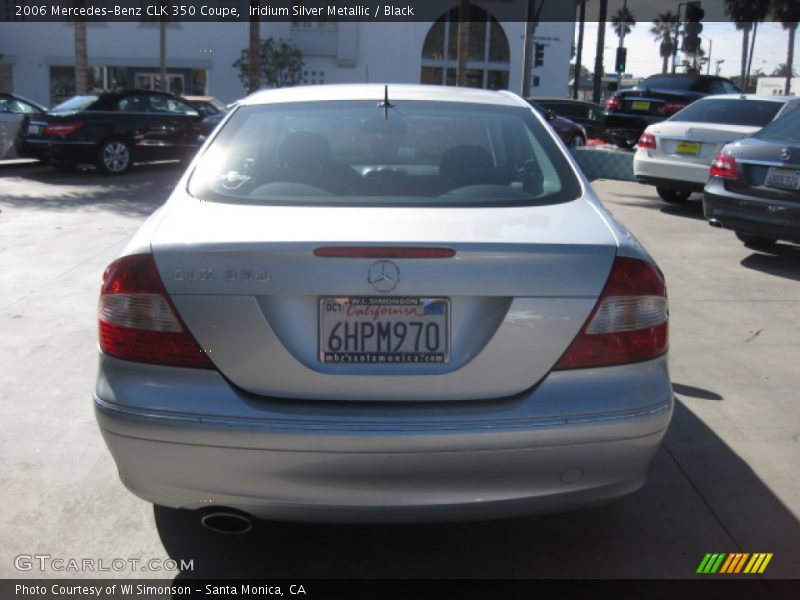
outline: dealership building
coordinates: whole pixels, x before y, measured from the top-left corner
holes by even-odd
[[[441,1],[442,12],[436,21],[372,22],[297,19],[292,21],[263,20],[260,24],[261,38],[290,39],[302,52],[304,64],[302,75],[304,84],[384,82],[454,85],[456,76],[457,16],[459,1]],[[0,9],[6,12],[0,26],[0,91],[12,91],[51,107],[74,94],[74,33],[72,23],[14,21],[12,2],[1,0]],[[245,89],[233,65],[248,44],[248,22],[176,22],[166,25],[166,54],[169,89],[176,93],[213,95],[227,102],[243,97]],[[159,23],[144,18],[137,22],[94,21],[86,24],[90,85],[94,91],[130,87],[154,89],[159,79]],[[524,3],[501,0],[472,1],[467,79],[470,86],[491,89],[509,89],[519,94],[522,85],[525,24],[518,12]],[[570,57],[574,30],[574,2],[562,2],[543,15],[532,40],[539,45],[539,59],[531,71],[532,96],[565,96],[568,90]]]

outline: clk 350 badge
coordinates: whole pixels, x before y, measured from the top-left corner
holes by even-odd
[[[263,269],[225,269],[223,275],[224,281],[251,281],[262,282],[270,280],[270,271]],[[215,280],[213,269],[200,269],[196,270],[192,269],[177,269],[174,274],[174,281],[206,282]]]

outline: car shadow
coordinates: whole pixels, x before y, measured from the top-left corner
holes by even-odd
[[[240,535],[217,534],[201,528],[197,513],[160,507],[154,509],[155,524],[168,555],[177,561],[192,561],[191,567],[177,573],[176,581],[193,578],[477,578],[561,577],[572,578],[692,578],[706,552],[774,552],[767,576],[800,576],[800,525],[795,517],[733,450],[678,399],[672,426],[655,458],[647,485],[634,495],[609,506],[559,514],[505,520],[443,524],[379,525],[315,524],[257,521],[250,532]],[[685,385],[681,393],[698,391]]]
[[[755,252],[743,259],[740,263],[743,267],[763,273],[796,281],[800,281],[800,247],[786,244],[779,244],[767,253]]]
[[[17,167],[7,167],[0,171],[0,205],[32,209],[57,210],[83,207],[98,210],[145,216],[150,214],[168,198],[186,168],[180,163],[170,162],[136,165],[123,175],[109,176],[94,170],[75,169],[70,171],[61,171],[45,165]]]
[[[672,387],[675,394],[682,396],[686,396],[699,399],[711,400],[718,401],[723,400],[723,397],[711,391],[683,384],[673,383]]]

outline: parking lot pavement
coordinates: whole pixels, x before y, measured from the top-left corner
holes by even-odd
[[[774,552],[765,577],[800,577],[800,491],[796,483],[800,470],[800,404],[797,400],[800,323],[800,250],[783,245],[774,256],[748,251],[728,232],[707,227],[697,201],[675,208],[659,201],[651,188],[625,182],[598,181],[593,184],[608,207],[648,247],[666,274],[671,304],[672,374],[678,401],[674,420],[644,490],[612,506],[577,512],[505,521],[437,525],[363,526],[260,523],[244,536],[217,536],[200,528],[194,515],[148,505],[124,490],[94,421],[90,396],[96,367],[95,310],[101,273],[141,222],[165,199],[181,172],[174,166],[149,166],[114,179],[92,173],[62,174],[43,167],[5,168],[0,172],[0,358],[3,372],[0,387],[4,427],[0,473],[5,499],[0,526],[0,577],[88,576],[92,573],[16,570],[14,563],[18,555],[46,554],[66,559],[193,559],[193,570],[156,572],[126,569],[100,573],[104,577],[175,577],[256,575],[262,577],[692,577],[705,552]]]

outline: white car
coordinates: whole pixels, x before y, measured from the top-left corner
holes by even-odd
[[[641,183],[656,186],[659,197],[668,202],[682,202],[689,198],[692,192],[702,192],[709,177],[710,164],[724,145],[751,135],[773,120],[800,106],[800,98],[789,96],[762,96],[751,94],[726,94],[705,97],[694,102],[668,119],[648,127],[639,140],[633,163],[634,177]]]

